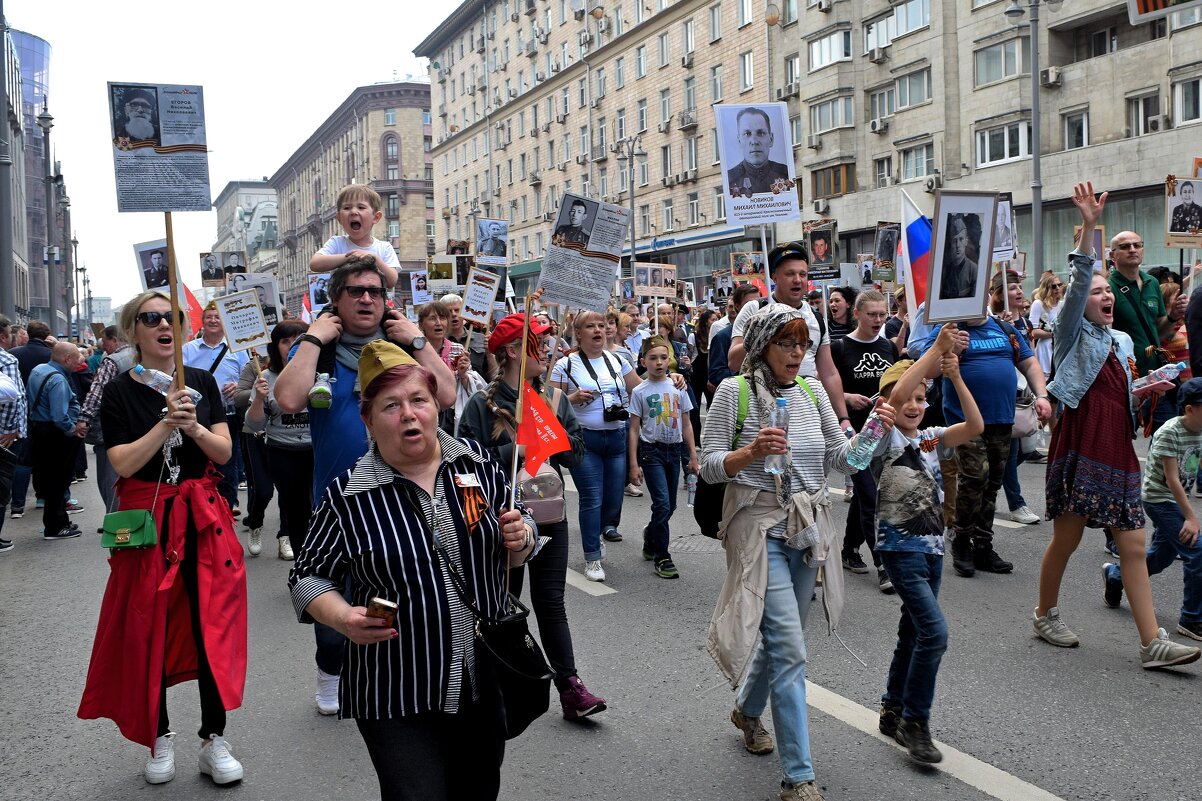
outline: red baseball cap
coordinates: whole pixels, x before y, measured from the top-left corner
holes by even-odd
[[[515,313],[507,316],[499,322],[489,337],[487,347],[488,352],[495,354],[497,350],[513,341],[520,340],[525,322],[525,314]],[[550,326],[541,323],[536,319],[532,319],[530,323],[530,332],[532,336],[541,336],[550,330]]]

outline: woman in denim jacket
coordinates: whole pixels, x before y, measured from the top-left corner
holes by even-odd
[[[1105,275],[1092,269],[1093,259],[1079,248],[1070,254],[1071,280],[1054,327],[1053,361],[1055,377],[1047,388],[1065,408],[1052,434],[1046,481],[1047,516],[1053,520],[1053,537],[1042,559],[1038,604],[1032,621],[1037,635],[1054,646],[1077,647],[1079,639],[1061,620],[1057,606],[1060,584],[1069,559],[1080,543],[1084,527],[1111,527],[1118,547],[1124,588],[1140,635],[1142,662],[1151,668],[1157,651],[1172,645],[1157,627],[1145,557],[1144,515],[1140,495],[1141,466],[1134,451],[1130,387],[1134,358],[1130,339],[1111,329],[1115,299]],[[1095,198],[1092,183],[1076,185],[1072,199],[1082,215],[1082,242],[1089,242],[1106,202],[1107,192]]]

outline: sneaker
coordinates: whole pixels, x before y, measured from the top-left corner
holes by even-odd
[[[1202,640],[1202,622],[1179,622],[1177,626],[1177,633],[1198,640]]]
[[[312,408],[319,409],[327,409],[331,407],[332,403],[332,390],[331,383],[332,379],[328,373],[318,373],[314,382],[308,394],[308,403]]]
[[[1010,574],[1013,569],[1013,564],[1002,559],[990,545],[986,547],[975,549],[973,555],[974,567],[979,571],[999,574]]]
[[[897,729],[896,739],[908,750],[910,757],[919,762],[930,764],[941,762],[943,755],[933,743],[927,721],[913,721],[903,719]]]
[[[844,490],[843,499],[844,503],[850,503],[854,496],[854,486],[845,486]]]
[[[593,695],[576,675],[568,678],[569,687],[560,693],[560,699],[564,720],[578,720],[605,711],[607,707],[604,699]]]
[[[1047,459],[1047,454],[1039,451],[1034,451],[1022,455],[1022,461],[1035,464],[1046,463]]]
[[[1202,653],[1198,647],[1182,645],[1169,639],[1166,631],[1161,627],[1155,640],[1140,648],[1140,655],[1142,667],[1146,669],[1151,669],[1192,663],[1197,660]]]
[[[241,481],[238,486],[239,491],[247,491],[248,486],[246,481]]]
[[[11,551],[15,547],[13,541],[1,538],[0,539],[0,553]]]
[[[1012,521],[1022,524],[1032,525],[1040,522],[1040,517],[1024,505],[1009,512],[1009,516]]]
[[[75,514],[84,511],[84,507],[73,499],[67,503],[65,509],[68,514]]]
[[[241,516],[241,512],[239,506],[234,506],[231,510],[231,515],[233,518],[237,518]]]
[[[11,519],[19,519],[23,518],[24,514],[24,508],[19,509],[12,509],[10,515]]]
[[[243,778],[243,766],[230,752],[228,743],[223,736],[214,734],[201,747],[199,757],[199,769],[202,774],[209,775],[215,784],[226,784],[239,781]]]
[[[1058,607],[1052,607],[1045,616],[1033,615],[1033,627],[1036,633],[1040,638],[1053,645],[1060,647],[1075,647],[1079,645],[1079,638],[1063,622],[1060,618]]]
[[[760,755],[768,754],[774,751],[774,741],[763,725],[760,717],[748,717],[736,706],[732,711],[730,716],[731,722],[743,733],[744,747],[750,753]]]
[[[670,556],[664,558],[655,560],[654,566],[654,570],[657,576],[667,579],[674,579],[679,578],[679,573]]]
[[[294,561],[295,557],[290,541],[287,536],[277,538],[278,558],[284,561]]]
[[[174,733],[169,733],[166,735],[157,737],[155,741],[152,755],[148,760],[144,769],[144,778],[148,784],[161,784],[171,781],[175,775],[175,763],[173,743]]]
[[[601,560],[588,560],[585,565],[585,576],[588,580],[596,582],[604,582],[606,578]]]
[[[858,552],[843,553],[842,560],[842,564],[845,569],[856,574],[867,574],[869,571],[867,566]]]
[[[1121,580],[1111,580],[1109,572],[1110,568],[1114,566],[1113,563],[1107,562],[1102,565],[1103,583],[1103,599],[1106,606],[1112,609],[1119,608],[1123,593],[1123,588]]]
[[[1108,555],[1116,559],[1120,558],[1117,546],[1113,540],[1107,540],[1104,546],[1104,552]]]
[[[645,494],[640,488],[632,484],[626,484],[624,491],[624,495],[631,497],[641,497]]]
[[[783,781],[781,785],[780,796],[781,801],[825,801],[825,799],[819,791],[813,780],[796,784],[787,784]]]
[[[602,538],[610,542],[619,542],[623,541],[623,537],[617,529],[611,526],[604,529],[602,533]]]
[[[78,527],[72,526],[68,526],[56,533],[43,533],[43,539],[48,541],[69,539],[81,536],[81,531]]]
[[[879,590],[884,594],[890,595],[895,593],[894,586],[886,571],[882,569],[878,571]]]
[[[654,553],[650,547],[644,546],[642,549],[642,556],[645,561],[651,561],[655,559]]]
[[[262,549],[261,536],[262,528],[252,528],[249,533],[248,546],[248,551],[252,556],[256,556],[260,554]]]
[[[315,698],[318,710],[321,715],[336,715],[339,711],[340,706],[339,697],[339,687],[340,679],[338,675],[325,673],[320,668],[316,668],[317,676],[317,686]]]
[[[890,706],[882,703],[879,713],[878,727],[880,732],[886,736],[891,737],[896,737],[897,731],[899,726],[902,721],[902,707],[898,706]]]

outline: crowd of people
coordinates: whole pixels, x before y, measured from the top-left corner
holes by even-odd
[[[397,276],[387,244],[370,236],[381,202],[371,189],[351,185],[337,201],[345,236],[326,243],[311,268],[329,272],[329,304],[310,324],[286,319],[275,326],[264,358],[230,349],[216,308],[205,309],[201,332],[183,345],[183,390],[155,387],[143,371],[175,372],[176,312],[163,294],[148,290],[127,303],[95,353],[53,338],[45,323],[0,324],[0,441],[9,470],[0,471],[0,497],[14,519],[24,515],[31,478],[47,541],[79,537],[71,486],[86,473],[85,442],[94,446],[96,479],[106,511],[146,509],[158,536],[153,546],[113,550],[79,717],[115,720],[124,736],[149,748],[145,781],[168,783],[177,769],[165,688],[195,678],[200,687],[199,770],[219,785],[239,781],[245,771],[225,738],[226,712],[241,705],[247,658],[246,567],[235,519],[246,529],[246,554],[258,557],[269,504],[280,510],[274,556],[292,563],[288,583],[298,620],[313,627],[316,711],[355,720],[378,776],[382,798],[485,799],[498,796],[506,738],[504,699],[476,637],[477,623],[510,615],[525,583],[565,719],[589,719],[608,707],[581,679],[564,594],[575,539],[586,579],[604,583],[607,549],[623,541],[623,496],[649,492],[651,515],[640,542],[653,576],[677,579],[670,532],[695,531],[677,516],[678,493],[695,486],[696,531],[723,541],[727,567],[705,644],[736,693],[730,719],[751,754],[779,752],[782,801],[821,801],[810,747],[806,699],[806,620],[820,592],[829,633],[844,620],[845,574],[876,572],[876,587],[901,599],[896,649],[882,687],[879,728],[924,764],[942,760],[930,729],[936,682],[949,631],[938,600],[947,541],[957,577],[1014,570],[998,552],[993,527],[999,489],[1015,522],[1053,521],[1031,621],[1036,637],[1061,648],[1080,643],[1059,609],[1060,582],[1086,528],[1103,528],[1116,561],[1103,567],[1104,603],[1131,607],[1145,669],[1188,664],[1200,656],[1157,625],[1150,577],[1183,560],[1185,593],[1176,633],[1202,642],[1202,544],[1189,496],[1197,488],[1202,450],[1202,381],[1186,371],[1164,391],[1132,395],[1132,381],[1177,358],[1202,369],[1202,295],[1142,269],[1143,242],[1128,230],[1112,239],[1113,268],[1095,269],[1096,254],[1073,249],[1067,272],[1044,271],[1029,305],[1016,272],[993,277],[985,318],[930,326],[901,290],[812,292],[805,244],[783,242],[766,255],[772,293],[739,283],[718,310],[667,303],[555,315],[544,309],[510,314],[482,333],[465,324],[455,294],[424,305],[414,322],[387,305]],[[517,436],[523,392],[540,393],[567,437],[564,449],[522,480],[543,488],[538,499],[511,495],[513,474],[528,452]],[[1018,484],[1017,465],[1047,462],[1045,518],[1030,510]],[[1087,243],[1107,201],[1086,183],[1073,194]],[[842,532],[832,522],[830,476],[838,473],[850,506]],[[571,474],[580,502],[572,520],[563,501],[564,470]],[[1051,435],[1044,451],[1039,426],[1019,437],[1016,408]],[[1146,468],[1132,444],[1142,428],[1152,436]]]

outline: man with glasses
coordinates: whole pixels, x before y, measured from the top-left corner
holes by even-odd
[[[770,193],[774,182],[779,179],[788,180],[788,168],[784,164],[772,161],[770,155],[774,140],[768,112],[755,107],[748,107],[740,110],[736,118],[738,143],[743,155],[743,161],[727,172],[727,178],[731,196],[749,196],[761,193]]]
[[[159,131],[157,123],[157,101],[153,91],[145,88],[130,88],[125,91],[122,101],[122,118],[118,120],[115,132],[116,138],[124,138],[134,142],[149,142],[155,145],[159,145]]]

